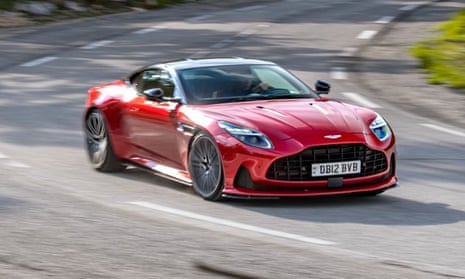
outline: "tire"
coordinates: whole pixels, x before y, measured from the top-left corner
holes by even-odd
[[[96,170],[104,172],[114,172],[123,170],[124,167],[115,155],[111,143],[105,119],[103,115],[100,111],[95,109],[93,110],[87,115],[85,124],[86,130],[86,143],[87,151],[91,164]]]
[[[189,172],[192,180],[194,191],[206,200],[215,201],[221,199],[224,186],[224,180],[221,156],[215,142],[207,135],[203,133],[199,133],[192,141],[188,158],[188,162]]]

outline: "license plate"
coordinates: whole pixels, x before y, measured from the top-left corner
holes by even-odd
[[[312,176],[314,177],[327,176],[340,175],[360,173],[361,169],[361,160],[356,161],[336,162],[332,163],[328,163],[312,164]]]

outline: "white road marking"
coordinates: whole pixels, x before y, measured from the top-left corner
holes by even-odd
[[[40,58],[26,63],[21,64],[21,66],[26,67],[32,67],[36,66],[58,59],[58,57],[51,56],[47,56],[47,57]]]
[[[162,25],[156,25],[158,26],[153,26],[149,28],[146,28],[134,31],[133,34],[144,34],[154,32],[160,31],[162,29],[166,27]]]
[[[331,70],[331,78],[336,79],[342,80],[347,78],[346,68],[342,67],[333,67]]]
[[[371,101],[357,93],[349,92],[344,92],[340,93],[342,94],[359,104],[359,105],[370,108],[381,108],[381,106]]]
[[[97,41],[81,47],[81,49],[89,50],[104,46],[110,44],[114,42],[115,41],[107,40],[100,40],[102,41]]]
[[[200,15],[202,16],[198,16],[187,19],[188,22],[196,22],[208,19],[214,16],[212,15]]]
[[[231,44],[235,42],[235,40],[231,39],[226,39],[221,42],[223,42],[227,44]]]
[[[366,31],[362,31],[357,37],[357,39],[370,39],[374,37],[378,32],[379,31],[371,30],[364,30]]]
[[[21,168],[30,168],[30,166],[20,162],[14,161],[9,161],[5,163],[7,166]]]
[[[3,164],[7,166],[21,168],[29,168],[30,166],[20,162],[9,160],[5,160],[7,161],[3,161]],[[10,158],[6,155],[2,153],[0,153],[0,159],[7,159]]]
[[[235,37],[238,38],[247,37],[256,33],[259,31],[257,28],[267,28],[271,26],[268,24],[258,24],[257,23],[256,28],[250,28],[242,31],[236,34]],[[226,39],[210,46],[211,49],[220,49],[225,47],[235,42],[235,40],[233,39]]]
[[[44,128],[37,128],[38,133],[39,132],[51,134],[56,134],[72,136],[80,137],[83,136],[83,132],[78,129],[79,130],[66,130],[62,129]]]
[[[241,37],[246,37],[254,34],[258,31],[255,29],[248,29],[246,30],[245,30],[237,34],[236,36]]]
[[[48,105],[55,104],[65,104],[69,102],[69,101],[61,99],[41,99],[35,100],[31,99],[27,101],[27,103],[32,104],[50,104]]]
[[[419,6],[417,5],[409,5],[401,7],[398,9],[401,11],[410,11],[415,9]]]
[[[266,7],[263,5],[253,5],[255,6],[250,6],[236,9],[237,12],[242,12],[255,10],[260,9]]]
[[[205,57],[209,52],[207,51],[199,51],[195,53],[188,57],[188,58],[193,59],[197,59]]]
[[[153,28],[145,28],[147,29],[142,29],[134,31],[133,33],[136,34],[145,34],[153,32],[159,31],[159,29]]]
[[[130,204],[151,209],[159,211],[166,213],[175,215],[219,225],[226,226],[243,230],[259,233],[276,237],[284,238],[307,243],[323,245],[332,245],[336,244],[335,242],[323,240],[321,239],[308,237],[300,235],[283,232],[260,227],[227,220],[208,216],[186,211],[168,207],[152,203],[140,201],[128,202]]]
[[[427,123],[424,123],[419,125],[426,127],[439,131],[447,133],[453,135],[463,137],[465,137],[465,133],[463,132],[458,131],[447,128],[445,128],[441,126],[436,125]]]
[[[393,16],[385,16],[383,17],[382,17],[376,21],[375,22],[375,23],[380,24],[385,24],[389,23],[393,21],[395,17]]]
[[[348,48],[344,48],[342,52],[338,55],[340,56],[345,57],[350,57],[354,56],[358,49],[354,47],[346,47]]]
[[[220,49],[225,47],[229,44],[223,41],[220,42],[215,44],[211,46],[210,47],[210,48],[215,49]]]

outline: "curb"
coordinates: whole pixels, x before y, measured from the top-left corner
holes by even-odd
[[[465,104],[465,94],[460,91],[440,85],[431,85],[425,80],[426,75],[418,66],[417,59],[407,54],[404,50],[417,41],[416,34],[412,33],[411,40],[401,41],[407,35],[406,30],[413,32],[409,28],[415,28],[420,25],[419,33],[420,37],[428,34],[427,27],[436,25],[435,20],[425,21],[424,17],[436,12],[437,9],[440,20],[453,11],[453,7],[443,12],[439,9],[445,9],[446,5],[435,5],[439,3],[446,3],[451,1],[434,0],[413,5],[411,9],[401,11],[388,23],[379,28],[378,33],[371,39],[359,46],[353,56],[345,60],[351,79],[357,83],[361,88],[387,103],[413,115],[429,118],[432,122],[438,121],[456,126],[465,129],[465,115],[463,111]],[[458,5],[463,5],[463,1],[455,1]],[[396,32],[391,32],[397,28]],[[419,10],[425,10],[423,13]]]
[[[360,46],[354,54],[355,58],[363,59],[361,53],[367,48],[372,47],[372,41],[376,40],[378,41],[390,32],[394,26],[398,23],[399,20],[405,19],[415,12],[421,9],[432,5],[439,2],[444,2],[444,0],[433,0],[421,4],[415,5],[411,5],[416,7],[408,10],[402,11],[395,16],[392,21],[384,25],[373,38]],[[355,67],[361,63],[356,63]]]

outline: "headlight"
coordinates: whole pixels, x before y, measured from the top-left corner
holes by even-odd
[[[384,141],[388,139],[391,135],[391,132],[385,120],[378,114],[375,115],[377,115],[375,119],[371,122],[370,127],[371,130],[380,141]]]
[[[270,140],[262,133],[258,131],[251,129],[235,125],[228,122],[222,121],[218,121],[218,125],[225,130],[235,138],[244,143],[248,145],[260,148],[267,149],[271,149],[273,146]]]

